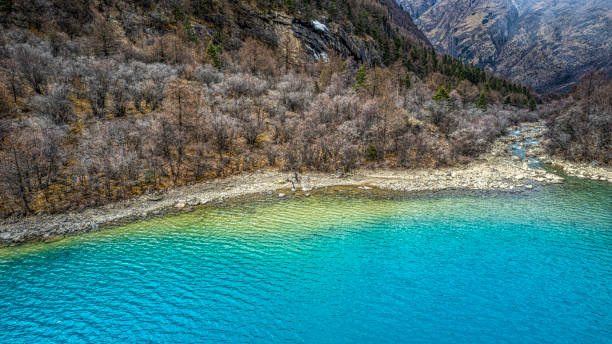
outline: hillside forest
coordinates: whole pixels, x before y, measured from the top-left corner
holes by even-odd
[[[492,142],[517,123],[548,119],[550,150],[575,160],[588,159],[610,164],[611,88],[609,80],[593,72],[568,96],[541,97],[528,88],[512,83],[453,58],[436,53],[428,42],[409,30],[385,1],[197,1],[155,1],[1,0],[2,21],[0,41],[0,217],[78,210],[140,194],[238,173],[266,169],[347,173],[357,168],[402,168],[435,167],[467,163],[488,149]],[[281,17],[337,32],[339,27],[366,44],[373,58],[365,59],[333,51],[312,56],[289,30],[266,31],[241,23],[240,12],[255,18]]]

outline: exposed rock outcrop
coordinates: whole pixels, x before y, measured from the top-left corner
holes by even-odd
[[[365,62],[372,65],[382,63],[381,57],[372,40],[353,36],[352,38],[341,26],[333,24],[331,25],[316,21],[305,21],[297,19],[293,19],[291,26],[293,34],[301,43],[306,52],[308,57],[312,60],[327,59],[328,52],[332,51],[338,53],[343,56],[352,56],[355,60]]]
[[[223,27],[233,38],[229,48],[236,48],[248,37],[254,37],[263,41],[272,46],[281,46],[290,43],[295,53],[305,53],[309,60],[326,59],[328,54],[333,53],[352,58],[359,62],[371,65],[379,65],[383,63],[383,45],[393,40],[397,34],[409,38],[415,43],[430,46],[429,41],[413,22],[409,14],[402,10],[400,6],[393,0],[377,0],[386,9],[388,16],[380,19],[381,32],[385,34],[386,43],[367,34],[357,33],[354,23],[343,21],[331,20],[325,17],[315,17],[306,21],[302,16],[279,12],[271,13],[262,12],[257,9],[246,4],[236,4],[233,13],[224,13],[220,18],[211,15],[207,20],[219,19],[212,24]],[[212,36],[215,30],[208,32],[204,30],[207,35]]]

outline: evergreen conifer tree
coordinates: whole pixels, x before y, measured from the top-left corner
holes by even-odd
[[[478,108],[484,111],[488,110],[487,109],[487,99],[484,90],[482,90],[477,100],[476,104],[476,108]]]
[[[411,88],[412,86],[411,77],[411,73],[409,72],[407,72],[404,79],[404,86],[407,88]]]
[[[440,87],[437,92],[435,96],[433,98],[434,101],[439,102],[443,100],[448,101],[450,100],[450,96],[448,92],[445,87]]]
[[[356,79],[356,83],[355,87],[358,88],[360,88],[364,86],[367,78],[367,74],[366,70],[364,66],[360,66],[357,72]]]
[[[222,46],[220,45],[215,45],[211,39],[208,44],[206,51],[207,55],[211,59],[213,63],[216,68],[221,68],[221,60],[220,58],[223,51]]]
[[[529,102],[529,110],[531,111],[535,111],[537,107],[536,104],[536,102],[534,98],[531,98]]]

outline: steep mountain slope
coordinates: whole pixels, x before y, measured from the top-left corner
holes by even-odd
[[[480,66],[489,67],[514,81],[532,86],[539,91],[567,91],[588,69],[603,69],[608,75],[612,72],[612,2],[606,0],[568,1],[548,0],[397,0],[409,12],[434,46],[442,52]]]
[[[0,23],[11,24],[43,32],[55,28],[66,33],[71,37],[93,34],[101,22],[110,18],[121,37],[124,33],[128,40],[136,39],[144,36],[151,37],[174,31],[182,26],[190,25],[189,31],[197,38],[205,40],[212,38],[228,50],[234,50],[240,47],[242,41],[249,37],[265,42],[273,47],[291,46],[294,54],[299,52],[306,53],[313,60],[319,59],[327,53],[335,52],[343,56],[352,56],[355,60],[371,65],[385,64],[393,59],[391,48],[395,40],[401,40],[415,46],[430,46],[426,37],[414,24],[410,16],[393,0],[346,1],[338,4],[334,0],[312,2],[308,1],[217,1],[185,0],[163,1],[156,0],[126,1],[68,0],[0,0]]]
[[[335,52],[343,56],[350,56],[358,61],[373,65],[389,63],[392,58],[391,45],[396,40],[409,40],[409,45],[430,46],[428,40],[412,21],[411,17],[401,9],[394,0],[375,0],[373,1],[350,1],[338,4],[334,1],[319,1],[313,4],[309,1],[256,1],[255,5],[247,2],[213,2],[204,10],[195,12],[194,15],[205,22],[211,36],[216,35],[230,49],[236,46],[248,36],[267,42],[271,47],[286,44],[288,38],[313,60],[323,57],[330,52]]]

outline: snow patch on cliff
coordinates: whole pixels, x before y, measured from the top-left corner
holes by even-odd
[[[329,32],[327,26],[322,23],[316,20],[314,20],[313,19],[312,24],[317,31],[328,33]]]

